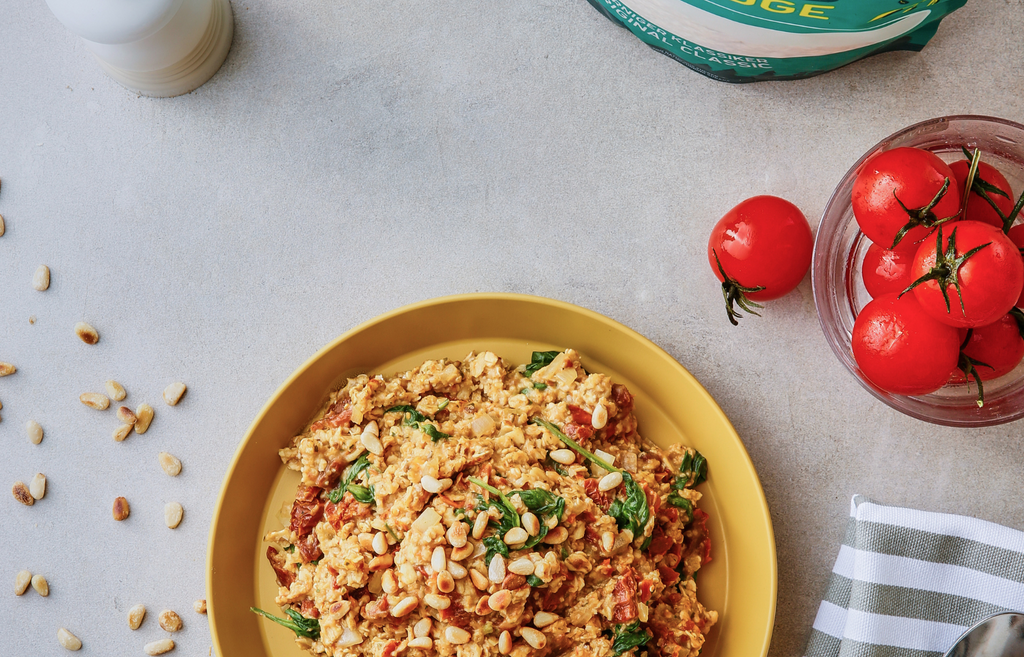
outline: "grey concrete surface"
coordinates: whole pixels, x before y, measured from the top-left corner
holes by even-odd
[[[924,52],[886,54],[807,81],[734,86],[707,80],[644,46],[580,1],[339,3],[316,0],[234,2],[236,38],[225,66],[206,86],[170,101],[136,97],[106,78],[81,44],[40,3],[0,2],[0,209],[8,228],[0,240],[0,359],[18,364],[17,375],[0,380],[0,483],[47,473],[50,492],[32,508],[4,501],[0,577],[11,583],[23,567],[49,577],[51,596],[0,594],[0,655],[59,655],[55,629],[64,625],[84,639],[83,655],[140,655],[142,644],[162,635],[154,618],[164,608],[179,610],[186,624],[175,655],[207,655],[210,631],[190,605],[203,594],[206,537],[217,493],[238,441],[265,400],[308,355],[356,324],[404,304],[455,292],[512,291],[553,297],[599,311],[637,330],[668,350],[706,386],[735,424],[759,472],[772,513],[779,557],[778,613],[770,656],[800,656],[837,550],[851,494],[861,493],[892,504],[968,514],[1024,530],[1019,423],[970,432],[936,427],[900,415],[867,395],[833,357],[817,324],[809,281],[736,329],[726,323],[720,293],[704,257],[709,227],[738,200],[757,193],[779,194],[800,205],[814,227],[835,184],[864,149],[904,125],[943,114],[978,113],[1024,121],[1023,1],[975,0],[946,20]],[[147,400],[158,412],[149,434],[115,445],[115,419],[78,404],[77,396],[110,378],[123,382],[131,407]],[[185,505],[185,521],[175,532],[163,528],[162,505],[172,499]],[[83,319],[98,328],[102,340],[91,349],[75,339],[70,328]],[[169,479],[157,466],[158,451],[173,452],[185,462],[181,476]],[[174,379],[190,385],[182,404],[170,409],[158,397]],[[141,601],[151,612],[142,630],[127,631],[126,609]],[[133,516],[114,526],[108,512],[115,495],[129,497]],[[49,291],[32,290],[31,275],[39,263],[53,268]],[[41,446],[28,444],[23,426],[36,418],[47,432]]]

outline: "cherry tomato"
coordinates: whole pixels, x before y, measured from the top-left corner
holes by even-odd
[[[861,230],[871,241],[890,249],[899,241],[919,242],[925,239],[933,226],[940,220],[956,216],[959,211],[960,196],[955,184],[955,178],[949,166],[933,153],[916,148],[902,147],[879,153],[865,162],[854,182],[851,198],[853,211]],[[949,184],[942,193],[948,179]],[[899,235],[906,228],[905,235]]]
[[[744,200],[725,214],[712,230],[708,245],[708,258],[711,268],[722,283],[730,321],[735,325],[739,315],[732,307],[733,301],[749,313],[756,314],[750,307],[761,307],[751,302],[775,299],[791,292],[805,276],[810,264],[814,238],[804,215],[794,204],[779,197],[763,195]]]
[[[958,362],[960,340],[957,329],[936,320],[923,310],[911,294],[901,296],[891,293],[878,297],[867,304],[855,320],[852,338],[852,346],[855,359],[865,377],[881,389],[897,394],[914,395],[929,393],[943,386],[949,379]]]
[[[1004,375],[1013,370],[1024,357],[1024,339],[1021,335],[1021,329],[1013,316],[1008,314],[991,324],[972,329],[970,339],[962,349],[963,354],[974,361],[974,370],[982,381],[988,381]],[[966,378],[961,370],[956,369],[949,382],[960,383],[966,382]],[[967,330],[961,330],[961,342],[966,335]]]
[[[865,287],[873,299],[885,294],[894,292],[899,293],[905,290],[914,280],[911,276],[911,270],[917,248],[904,248],[902,241],[896,250],[890,250],[873,243],[869,247],[865,255],[862,266],[862,276]]]
[[[1007,235],[1010,239],[1020,250],[1023,258],[1024,256],[1024,224],[1020,224],[1011,228]],[[1015,305],[1020,308],[1024,308],[1024,287],[1022,287],[1021,293]]]
[[[969,328],[991,324],[1007,313],[1017,301],[1024,286],[1024,262],[1017,247],[1001,230],[991,225],[973,221],[960,221],[938,229],[933,239],[922,243],[915,256],[911,275],[915,282],[913,293],[923,309],[937,319],[952,326]],[[921,277],[932,277],[918,284]]]
[[[975,176],[1007,193],[1006,197],[990,191],[988,195],[1006,217],[1014,206],[1011,186],[1002,174],[992,166],[982,161]],[[976,191],[972,191],[966,208],[965,219],[987,223],[1002,229],[1003,221],[995,210]],[[949,165],[956,179],[958,192],[962,200],[971,162],[965,160],[959,160]]]

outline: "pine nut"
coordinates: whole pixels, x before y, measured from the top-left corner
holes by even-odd
[[[522,575],[514,573],[508,573],[500,585],[500,589],[513,590],[521,588],[527,585],[526,577]]]
[[[551,545],[555,545],[563,543],[568,537],[568,530],[563,526],[559,526],[548,532],[549,533],[543,538],[543,543]]]
[[[489,516],[485,513],[481,512],[478,513],[474,522],[472,533],[472,537],[477,540],[481,539],[488,526]]]
[[[450,545],[455,548],[464,547],[468,541],[468,532],[467,525],[461,521],[457,521],[447,530],[446,535],[447,539]]]
[[[520,636],[533,648],[537,650],[543,649],[546,644],[546,638],[543,632],[529,627],[524,627],[520,629]]]
[[[442,593],[449,593],[453,591],[455,587],[455,581],[453,575],[446,570],[438,573],[436,579],[436,583],[438,590]]]
[[[158,459],[161,467],[166,474],[170,476],[176,476],[181,473],[182,466],[181,461],[172,455],[166,452],[160,452],[158,455]]]
[[[552,515],[545,518],[543,523],[549,530],[553,529],[558,525],[559,521],[558,516]]]
[[[371,545],[373,551],[378,555],[382,555],[388,552],[388,543],[385,535],[381,532],[377,532],[373,537]]]
[[[608,415],[607,410],[604,405],[599,403],[595,407],[592,414],[591,423],[594,429],[601,429],[606,426],[608,419]]]
[[[5,223],[4,219],[2,215],[0,215],[0,236],[4,235],[5,229]]]
[[[123,401],[126,397],[126,392],[123,386],[118,382],[114,380],[109,380],[105,382],[105,388],[109,397],[115,401]]]
[[[392,617],[400,618],[406,616],[419,606],[419,599],[415,596],[407,596],[401,600],[392,608],[391,613]]]
[[[488,568],[488,578],[491,582],[498,583],[502,582],[506,574],[506,566],[504,558],[501,554],[495,554]]]
[[[432,593],[427,593],[423,599],[424,603],[433,608],[440,610],[444,610],[449,608],[451,604],[450,598]]]
[[[533,621],[534,626],[538,628],[543,628],[548,626],[559,620],[558,616],[549,612],[543,611],[538,611],[535,615]]]
[[[603,477],[599,482],[598,489],[601,492],[606,492],[612,490],[621,485],[623,478],[621,472],[611,472]]]
[[[121,442],[125,440],[132,431],[132,425],[124,424],[115,429],[112,435],[113,439],[117,442]]]
[[[357,534],[357,540],[362,550],[367,551],[367,552],[372,551],[372,543],[374,535],[367,532]]]
[[[207,614],[207,601],[204,599],[199,599],[194,601],[193,605],[193,609],[196,613],[201,614]]]
[[[486,593],[479,598],[475,607],[474,608],[474,613],[480,616],[484,616],[490,614],[492,611],[488,605],[489,597]]]
[[[23,595],[27,590],[31,582],[32,575],[28,570],[23,570],[17,573],[15,583],[15,592],[17,596]]]
[[[163,398],[166,404],[173,406],[177,405],[185,393],[187,389],[186,385],[181,382],[173,382],[166,387],[163,392]]]
[[[586,531],[586,523],[577,523],[574,527],[571,535],[573,540],[577,540],[582,539]]]
[[[182,623],[181,619],[177,613],[171,610],[162,611],[157,619],[161,628],[168,632],[176,632],[182,630]]]
[[[0,377],[8,376],[14,374],[18,369],[12,364],[5,362],[0,362]]]
[[[504,611],[511,603],[512,596],[510,591],[503,589],[490,596],[488,602],[488,606],[495,611]]]
[[[469,569],[469,574],[473,585],[478,589],[482,591],[486,590],[488,588],[489,584],[488,578],[479,571],[475,569]]]
[[[29,487],[30,493],[35,500],[39,500],[44,497],[46,489],[46,477],[41,473],[37,473],[30,482]]]
[[[173,529],[179,525],[183,517],[183,508],[178,502],[170,502],[165,505],[165,523],[168,528]]]
[[[71,651],[76,651],[81,649],[82,643],[80,639],[64,628],[60,628],[57,633],[58,640],[62,647]]]
[[[22,481],[16,481],[12,489],[12,494],[16,500],[27,506],[32,506],[35,502],[35,500],[26,486]]]
[[[503,537],[504,542],[509,545],[514,545],[523,543],[530,537],[526,530],[520,527],[513,527]]]
[[[160,655],[173,650],[175,646],[174,641],[168,638],[163,639],[146,644],[143,649],[146,654],[152,656]]]
[[[144,605],[138,604],[131,608],[128,613],[128,623],[131,630],[137,630],[141,626],[146,614],[146,609]]]
[[[449,561],[448,566],[448,571],[456,581],[465,578],[468,574],[468,570],[463,566],[457,562],[453,561]]]
[[[565,465],[570,465],[574,463],[576,459],[576,453],[569,449],[557,449],[550,452],[549,455],[555,462]]]
[[[430,650],[433,648],[433,640],[429,637],[426,636],[422,637],[417,637],[412,639],[407,642],[407,646],[411,648]]]
[[[612,551],[616,551],[632,543],[634,536],[632,531],[628,529],[625,529],[618,534],[613,544]]]
[[[372,572],[383,570],[391,567],[394,562],[394,558],[392,554],[385,554],[372,558],[368,565],[368,569]]]
[[[49,590],[48,583],[44,576],[40,574],[35,574],[31,580],[31,587],[42,597],[47,597],[49,594]]]
[[[147,431],[154,417],[154,410],[150,405],[143,403],[136,410],[137,421],[134,426],[134,429],[137,434],[142,434]]]
[[[379,438],[371,433],[363,432],[360,437],[361,445],[372,454],[379,456],[383,456],[383,445]]]
[[[99,333],[91,326],[84,322],[77,322],[74,328],[75,333],[81,340],[87,344],[92,345],[96,344],[99,340]]]
[[[606,531],[601,535],[602,547],[605,552],[610,552],[613,548],[616,537],[615,533],[610,531]]]
[[[525,576],[532,575],[534,570],[534,563],[528,558],[521,558],[514,561],[507,566],[507,570],[515,574],[523,575]]]
[[[130,507],[128,501],[123,497],[117,497],[114,502],[112,512],[113,518],[117,521],[122,521],[129,517],[130,511]]]
[[[117,411],[117,418],[125,424],[132,425],[136,424],[138,419],[136,414],[129,408],[124,406],[120,406]]]
[[[379,426],[375,420],[372,420],[364,426],[362,433],[368,432],[375,436],[379,436]]]
[[[448,626],[445,630],[445,638],[450,644],[460,645],[468,643],[472,637],[469,632],[456,626]]]
[[[523,526],[529,536],[533,537],[539,533],[540,528],[540,524],[539,520],[535,514],[531,512],[526,512],[521,518]]]
[[[103,393],[82,393],[79,398],[81,402],[85,405],[96,410],[105,410],[109,407],[110,401]]]
[[[643,623],[647,623],[649,619],[649,608],[644,602],[638,602],[638,616],[639,620]]]
[[[436,574],[446,570],[447,566],[447,560],[443,546],[438,546],[434,548],[431,557],[431,567]]]
[[[441,491],[439,480],[429,475],[423,475],[420,480],[420,485],[425,491],[432,494],[436,494]]]
[[[453,548],[449,557],[449,561],[461,561],[473,555],[477,546],[471,542],[467,542],[463,547],[457,548]]]
[[[26,433],[30,442],[37,445],[42,441],[44,433],[42,428],[35,420],[30,420],[26,422]]]
[[[388,569],[383,572],[381,579],[381,586],[382,590],[390,595],[393,595],[397,593],[400,587],[397,577],[392,569]]]
[[[47,290],[50,284],[50,269],[45,265],[39,265],[33,276],[33,288],[38,291],[43,291]]]
[[[413,628],[413,633],[415,637],[420,638],[429,636],[432,628],[432,619],[429,617],[424,617],[415,624]]]
[[[485,555],[487,551],[487,546],[483,542],[479,542],[481,543],[476,544],[471,555],[472,558],[480,557]]]
[[[505,630],[500,635],[498,641],[498,649],[501,654],[507,655],[511,652],[512,646],[512,639],[509,631]]]

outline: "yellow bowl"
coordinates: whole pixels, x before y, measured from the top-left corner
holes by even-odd
[[[278,614],[275,577],[264,556],[263,533],[280,527],[279,510],[292,498],[299,476],[285,469],[276,453],[307,423],[333,389],[347,377],[362,373],[393,373],[437,357],[461,358],[471,351],[490,350],[512,363],[529,362],[531,351],[575,348],[588,369],[607,373],[632,391],[641,435],[664,447],[679,440],[698,449],[709,461],[709,475],[701,507],[710,514],[712,561],[698,572],[698,595],[705,605],[720,612],[720,621],[711,631],[702,657],[766,656],[770,643],[776,606],[777,570],[774,538],[769,512],[757,474],[739,437],[715,401],[678,362],[646,338],[608,318],[573,305],[543,298],[511,294],[471,294],[434,299],[400,308],[350,330],[312,357],[281,386],[253,423],[237,451],[222,488],[209,539],[207,573],[208,612],[215,653],[221,657],[304,657],[290,631],[261,620],[248,610],[253,605]]]

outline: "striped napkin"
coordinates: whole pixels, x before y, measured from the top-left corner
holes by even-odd
[[[1024,533],[979,519],[882,505],[858,495],[852,498],[850,520],[828,587],[813,626],[805,657],[941,657],[970,626],[994,614],[1005,611],[1024,611]]]

